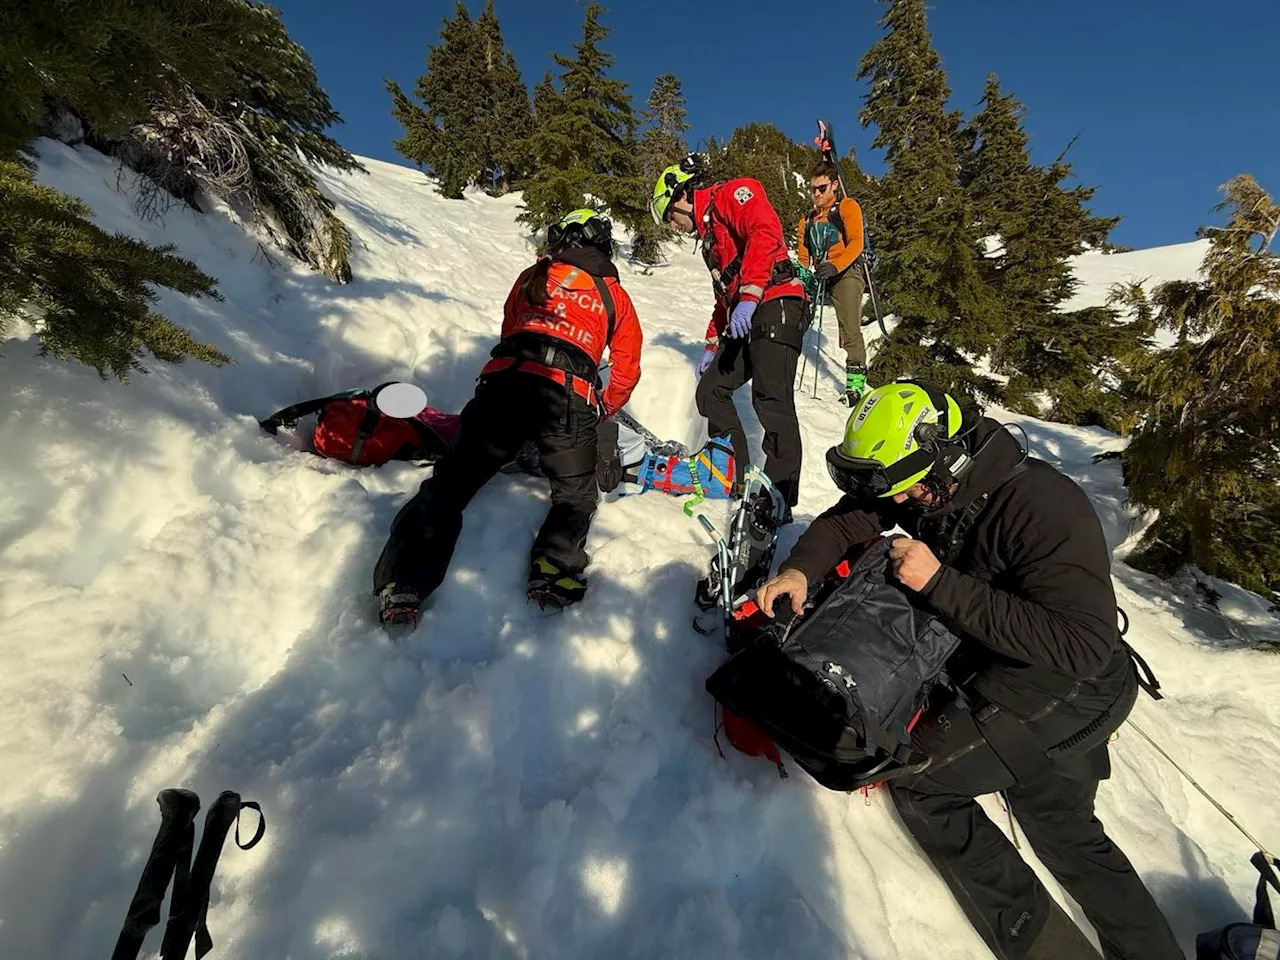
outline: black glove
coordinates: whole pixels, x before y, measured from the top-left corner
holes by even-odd
[[[815,278],[821,281],[828,281],[835,277],[839,272],[836,266],[829,261],[823,261],[814,271]]]

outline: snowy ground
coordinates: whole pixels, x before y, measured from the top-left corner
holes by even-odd
[[[99,381],[91,371],[36,358],[33,340],[9,339],[0,368],[0,957],[79,960],[109,952],[157,823],[155,793],[181,784],[210,800],[225,788],[261,802],[270,821],[266,840],[250,853],[225,850],[210,915],[217,960],[390,960],[394,958],[985,958],[985,949],[880,795],[844,797],[736,754],[720,760],[712,740],[713,708],[701,685],[721,654],[688,626],[692,585],[710,550],[677,501],[652,495],[603,504],[592,532],[593,584],[589,601],[557,618],[528,610],[521,596],[528,544],[547,504],[544,486],[528,478],[498,477],[475,501],[449,578],[417,633],[391,647],[370,619],[370,571],[392,516],[423,476],[410,464],[360,471],[300,454],[258,430],[254,419],[295,400],[396,377],[416,380],[441,409],[459,409],[498,329],[502,297],[532,251],[515,225],[516,198],[443,201],[416,172],[369,160],[370,175],[324,180],[355,235],[355,284],[339,288],[287,262],[273,268],[229,215],[170,211],[162,223],[140,223],[100,155],[41,141],[40,180],[87,199],[103,226],[177,247],[221,282],[223,305],[165,295],[162,310],[238,359],[235,368],[157,366],[128,386]],[[1166,702],[1140,702],[1134,717],[1275,848],[1273,780],[1280,767],[1280,656],[1251,649],[1277,622],[1255,598],[1229,590],[1219,610],[1117,563],[1114,574],[1135,643],[1165,680]],[[1153,890],[1190,953],[1194,932],[1242,917],[1252,889],[1247,844],[1137,736],[1126,730],[1114,748],[1115,775],[1100,796],[1100,811]],[[688,245],[648,276],[621,268],[646,330],[643,380],[630,409],[658,434],[696,443],[692,372],[709,306],[708,280]],[[1121,443],[1106,432],[1022,420],[1035,450],[1086,485],[1116,547],[1131,534],[1117,463],[1089,460]],[[835,365],[821,362],[818,400],[800,399],[808,454],[799,519],[810,518],[834,499],[820,456],[842,425]],[[1117,278],[1189,276],[1201,252],[1191,246],[1080,260],[1086,293],[1094,298]]]

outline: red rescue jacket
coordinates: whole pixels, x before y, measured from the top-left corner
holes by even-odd
[[[774,282],[774,267],[790,260],[781,223],[760,182],[750,178],[739,178],[694,191],[693,199],[695,223],[704,245],[704,257],[715,278],[718,273],[723,283],[716,282],[716,305],[707,332],[707,339],[719,336],[726,326],[729,312],[741,299],[765,302],[784,297],[806,298],[803,284],[795,277]]]
[[[609,382],[601,399],[604,417],[611,416],[626,404],[640,378],[640,358],[643,336],[634,306],[619,281],[616,268],[608,258],[590,248],[578,248],[567,251],[552,265],[548,274],[548,299],[546,304],[536,307],[520,295],[525,279],[535,269],[531,266],[521,274],[506,300],[502,330],[503,341],[520,334],[530,333],[563,341],[579,349],[598,367],[607,345],[612,363]],[[615,317],[611,337],[607,310],[597,283],[604,283],[613,302]]]

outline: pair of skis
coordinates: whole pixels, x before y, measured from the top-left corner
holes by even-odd
[[[721,625],[727,645],[731,645],[735,628],[735,614],[747,601],[747,594],[759,587],[769,576],[776,548],[777,535],[787,511],[785,499],[761,469],[753,465],[745,471],[743,496],[730,518],[727,537],[720,534],[705,514],[698,514],[697,519],[714,543],[716,550],[711,559],[707,577],[699,581],[694,601],[701,611],[693,620],[694,630],[709,637],[717,632],[717,624]]]

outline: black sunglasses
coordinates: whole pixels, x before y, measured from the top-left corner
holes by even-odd
[[[827,182],[827,184],[815,185],[811,185],[810,189],[812,193],[823,194],[833,185]]]

